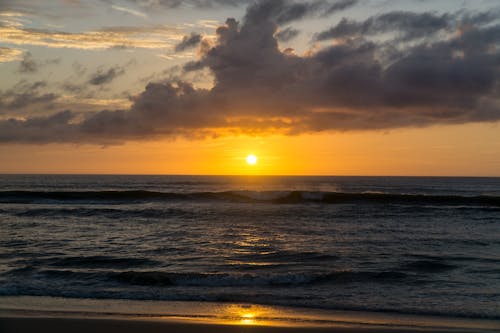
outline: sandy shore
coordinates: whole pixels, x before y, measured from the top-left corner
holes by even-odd
[[[169,332],[202,333],[229,333],[258,332],[266,333],[295,332],[299,333],[316,332],[376,333],[387,332],[415,333],[419,332],[474,333],[491,333],[500,331],[500,322],[489,320],[474,320],[468,319],[359,312],[317,310],[247,304],[145,301],[77,299],[40,297],[0,297],[0,332],[5,333],[43,332],[58,333],[100,332],[141,333]]]
[[[4,333],[46,332],[55,333],[86,333],[90,332],[99,333],[108,333],[112,332],[129,333],[142,332],[155,333],[175,332],[190,333],[240,333],[245,332],[268,333],[294,332],[298,333],[329,332],[342,333],[378,333],[389,332],[412,333],[433,332],[452,333],[463,332],[478,333],[475,331],[456,329],[412,329],[396,327],[375,328],[361,327],[337,327],[333,326],[325,327],[284,327],[274,326],[230,325],[179,322],[173,321],[139,320],[123,319],[59,318],[49,318],[19,317],[17,318],[0,318],[0,331]]]

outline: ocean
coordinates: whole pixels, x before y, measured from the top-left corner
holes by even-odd
[[[237,302],[321,309],[432,315],[454,317],[500,319],[500,178],[380,177],[319,177],[141,176],[33,175],[1,175],[0,183],[0,296],[51,296],[67,298],[228,302]]]

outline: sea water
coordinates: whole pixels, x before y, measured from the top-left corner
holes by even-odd
[[[436,315],[456,317],[500,319],[500,178],[376,177],[270,177],[168,176],[2,175],[0,179],[0,296],[28,295],[79,298],[190,301],[237,302],[344,310]]]

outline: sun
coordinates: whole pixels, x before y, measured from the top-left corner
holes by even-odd
[[[254,165],[256,164],[258,160],[257,156],[256,156],[252,154],[251,154],[246,157],[246,162],[250,165]]]

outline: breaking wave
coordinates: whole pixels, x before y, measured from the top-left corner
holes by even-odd
[[[0,203],[72,203],[77,202],[93,204],[110,203],[121,203],[159,201],[219,201],[237,203],[299,204],[308,203],[333,204],[350,204],[357,203],[380,204],[436,205],[444,205],[466,207],[470,206],[493,207],[500,208],[500,196],[477,196],[405,194],[363,192],[359,193],[339,192],[280,191],[238,191],[182,193],[135,190],[133,191],[0,191]]]

